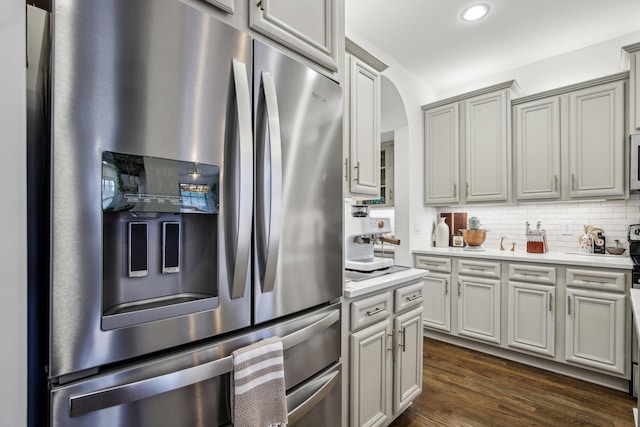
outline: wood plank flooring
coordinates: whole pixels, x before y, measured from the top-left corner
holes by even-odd
[[[637,403],[629,394],[582,381],[434,340],[424,338],[424,350],[423,394],[403,414],[392,423],[391,427],[436,426],[480,427],[489,426],[593,426],[634,427],[632,410]]]

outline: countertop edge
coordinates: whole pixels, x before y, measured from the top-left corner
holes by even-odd
[[[587,267],[612,268],[628,270],[633,270],[633,263],[628,255],[624,255],[617,256],[613,255],[586,255],[575,253],[548,252],[543,254],[537,254],[520,251],[513,252],[509,251],[492,250],[488,249],[484,251],[471,251],[460,248],[430,248],[432,249],[413,250],[412,255],[424,255],[447,256],[465,258],[487,259],[511,262],[510,261],[548,264],[582,266]]]
[[[345,281],[345,284],[343,294],[345,298],[354,298],[380,291],[382,291],[403,283],[417,280],[427,275],[429,270],[411,268],[410,269],[377,277],[356,282],[350,281]]]

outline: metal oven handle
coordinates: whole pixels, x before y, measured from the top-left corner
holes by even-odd
[[[184,387],[232,372],[233,368],[233,359],[231,355],[200,365],[158,376],[70,397],[69,401],[71,418],[110,407],[125,404]],[[319,320],[297,331],[283,337],[282,342],[284,350],[294,347],[327,328],[339,320],[340,314],[339,310],[333,310]]]

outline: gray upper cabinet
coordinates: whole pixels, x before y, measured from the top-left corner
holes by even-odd
[[[625,196],[624,177],[624,144],[625,140],[624,123],[624,81],[615,82],[573,92],[569,94],[569,148],[570,170],[570,194],[572,198],[593,197],[606,197]]]
[[[250,28],[305,56],[333,72],[338,70],[338,0],[249,0],[249,20]]]
[[[467,202],[500,201],[507,201],[508,195],[510,141],[508,137],[510,129],[510,98],[507,88],[498,91],[478,96],[464,101],[465,124],[464,128],[465,148],[465,198]]]
[[[459,109],[458,102],[426,110],[424,114],[425,136],[426,141],[425,150],[426,179],[425,194],[426,204],[450,204],[459,202],[459,147],[460,143],[459,132]]]
[[[343,124],[344,145],[343,149],[345,158],[344,165],[344,197],[352,197],[361,200],[370,200],[379,199],[381,194],[381,182],[380,178],[381,170],[380,95],[381,89],[380,74],[387,66],[377,58],[373,56],[348,39],[344,41],[347,48],[345,63],[346,71],[344,90],[344,100],[345,104]]]
[[[515,152],[514,174],[516,199],[520,201],[535,200],[578,200],[590,198],[619,198],[625,196],[625,156],[624,109],[626,73],[615,75],[517,99],[512,102],[514,148]]]
[[[640,131],[640,43],[636,43],[631,45],[623,47],[623,51],[628,55],[629,63],[630,80],[629,93],[629,128],[633,134]]]
[[[512,94],[520,92],[514,80],[423,106],[424,114],[425,156],[425,205],[445,205],[459,203],[486,202],[506,202],[509,198],[511,163],[511,119],[510,108]]]
[[[524,104],[515,105],[513,109],[514,142],[515,152],[515,184],[516,196],[517,200],[536,199],[551,199],[560,197],[560,162],[561,158],[560,145],[560,100],[556,97],[532,101]]]

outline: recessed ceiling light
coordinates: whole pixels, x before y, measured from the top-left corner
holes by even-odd
[[[489,11],[489,6],[486,4],[476,4],[466,8],[461,15],[461,19],[468,22],[475,21],[480,19],[484,17]]]

